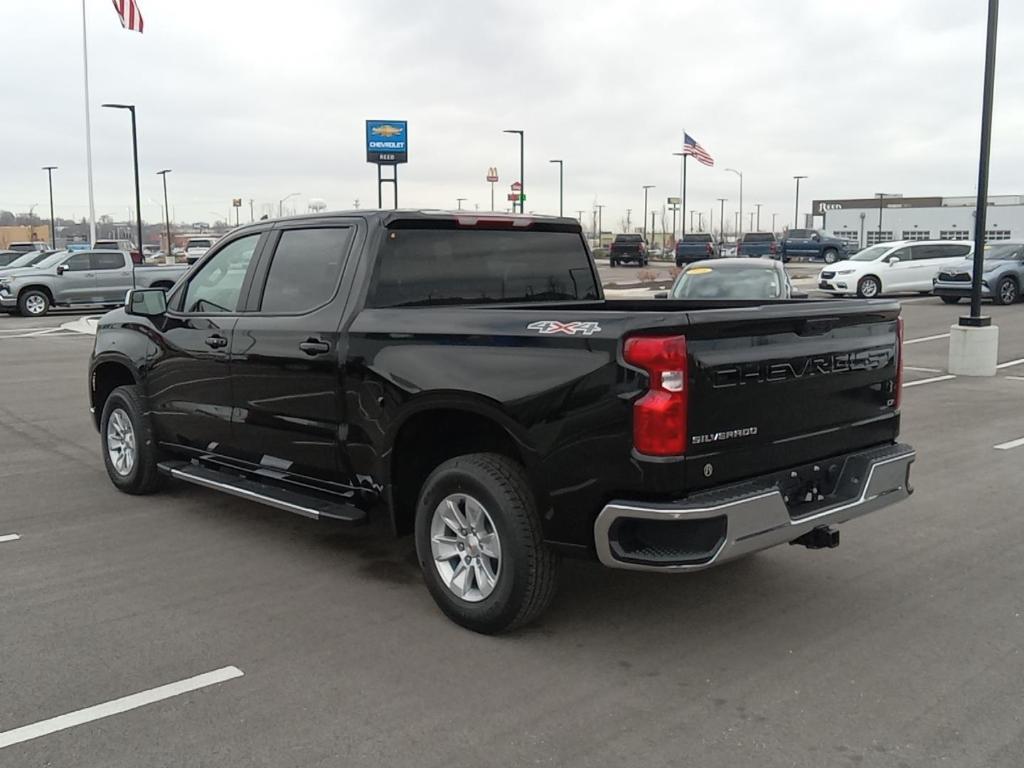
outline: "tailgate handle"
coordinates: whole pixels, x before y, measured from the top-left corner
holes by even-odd
[[[821,318],[819,319],[812,319],[804,320],[801,324],[799,332],[800,335],[822,335],[833,330],[837,318]]]

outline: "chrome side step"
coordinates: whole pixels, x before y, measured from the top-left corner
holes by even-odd
[[[251,501],[311,518],[332,520],[354,524],[365,522],[367,513],[351,505],[324,500],[272,485],[185,461],[166,461],[158,464],[158,471],[173,478],[232,495]]]

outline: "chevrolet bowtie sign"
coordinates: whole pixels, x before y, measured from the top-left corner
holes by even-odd
[[[367,162],[385,165],[393,165],[407,162],[408,150],[408,143],[407,122],[395,120],[366,120],[366,142]]]

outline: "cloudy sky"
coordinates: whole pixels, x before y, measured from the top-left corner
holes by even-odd
[[[290,192],[303,193],[288,203],[303,211],[312,197],[335,209],[376,205],[376,176],[364,153],[365,118],[408,119],[411,161],[400,168],[400,205],[411,207],[491,206],[486,169],[498,166],[500,203],[518,165],[518,143],[501,129],[525,129],[527,211],[558,212],[558,175],[549,158],[564,158],[566,213],[604,204],[604,229],[618,229],[628,207],[638,225],[645,184],[653,184],[651,207],[678,193],[681,132],[687,130],[716,157],[714,169],[690,162],[688,206],[718,216],[717,197],[728,197],[727,212],[737,208],[738,180],[725,167],[744,171],[744,207],[760,202],[764,216],[779,213],[779,227],[793,217],[793,174],[807,174],[800,193],[804,212],[813,198],[868,196],[877,191],[915,195],[973,194],[976,183],[986,4],[981,0],[669,0],[630,2],[448,0],[371,2],[343,0],[138,0],[147,24],[143,36],[122,30],[109,0],[87,0],[97,213],[123,219],[133,202],[128,115],[98,107],[109,100],[138,105],[144,219],[158,219],[162,192],[156,171],[167,167],[172,209],[180,222],[226,217],[232,197],[255,198],[256,216]],[[0,122],[0,209],[46,208],[46,176],[39,166],[54,164],[57,215],[87,216],[80,0],[0,2],[0,29],[4,30],[4,115]],[[1024,193],[1024,2],[1006,3],[1001,16],[990,193]]]

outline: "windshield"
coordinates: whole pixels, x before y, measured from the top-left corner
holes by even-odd
[[[45,255],[37,252],[32,252],[30,253],[26,253],[20,256],[5,267],[6,269],[31,266],[45,258]]]
[[[995,246],[986,246],[984,250],[984,258],[986,261],[993,260],[1010,260],[1019,258],[1024,250],[1024,245],[1018,243],[1016,244],[1003,244]],[[966,258],[972,259],[974,257],[969,254]]]
[[[46,268],[58,263],[70,254],[66,251],[59,251],[31,264],[30,266],[37,266],[41,268]]]
[[[884,254],[892,250],[892,245],[875,245],[864,249],[853,255],[849,260],[856,261],[873,261],[879,258]]]
[[[639,242],[643,239],[641,235],[619,234],[621,235],[616,235],[614,242]]]
[[[707,266],[697,266],[687,269],[679,278],[672,291],[672,298],[687,299],[775,299],[783,297],[783,286],[777,269],[753,265],[726,268]]]

